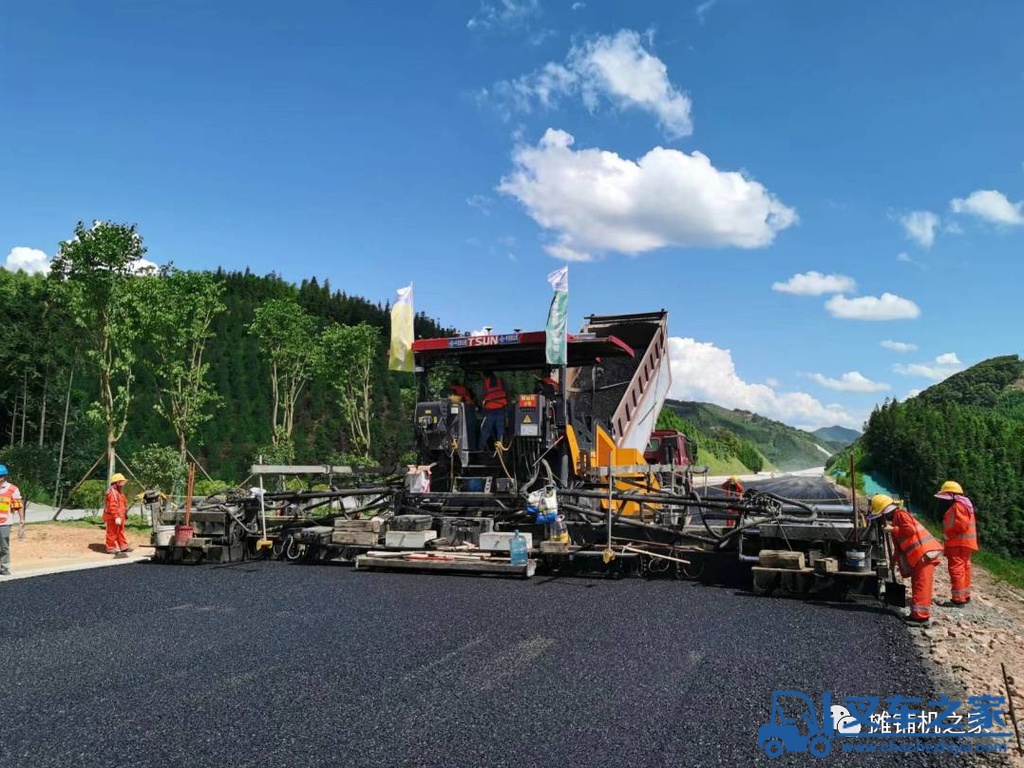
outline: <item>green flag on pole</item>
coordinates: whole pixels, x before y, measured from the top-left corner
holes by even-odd
[[[413,324],[414,317],[413,306],[413,284],[406,287],[398,289],[396,301],[391,310],[391,340],[388,365],[390,371],[414,372],[414,357],[412,349],[414,335]]]
[[[547,278],[549,283],[554,291],[554,295],[550,304],[546,327],[546,360],[549,365],[567,365],[567,315],[568,293],[568,266],[566,265],[550,273]]]

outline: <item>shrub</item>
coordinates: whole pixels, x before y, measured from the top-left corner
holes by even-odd
[[[193,492],[194,496],[201,497],[210,496],[235,487],[231,483],[222,480],[202,478],[195,481]]]
[[[183,487],[188,470],[181,461],[178,451],[173,447],[149,444],[134,452],[131,457],[129,464],[138,480],[147,488],[158,489],[171,493],[177,488]]]
[[[107,486],[103,479],[89,479],[80,484],[70,495],[69,506],[73,508],[86,509],[102,509],[104,505],[104,499]]]

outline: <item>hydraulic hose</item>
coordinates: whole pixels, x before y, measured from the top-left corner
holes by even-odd
[[[629,517],[619,517],[618,522],[630,526],[648,530],[664,532],[677,536],[683,535],[687,538],[691,538],[705,543],[716,544],[718,541],[696,534],[683,534],[680,530],[659,525],[630,519]],[[559,503],[562,508],[602,524],[606,523],[606,517],[604,513],[569,503]]]

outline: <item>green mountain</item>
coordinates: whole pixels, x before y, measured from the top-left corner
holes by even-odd
[[[905,402],[887,401],[872,413],[865,432],[858,442],[864,455],[858,466],[886,478],[889,486],[899,490],[914,507],[938,521],[944,506],[932,496],[944,480],[958,480],[976,506],[981,548],[1000,554],[1024,556],[1024,362],[1016,354],[988,359],[941,382]]]
[[[777,469],[784,471],[800,470],[824,465],[836,448],[831,450],[812,434],[747,411],[727,409],[708,403],[668,400],[664,406],[712,438],[731,434],[743,441],[751,443],[766,460]]]
[[[861,436],[861,432],[840,426],[836,425],[828,427],[820,428],[810,433],[819,439],[824,446],[835,452],[851,444]]]

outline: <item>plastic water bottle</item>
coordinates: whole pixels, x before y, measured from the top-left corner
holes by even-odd
[[[560,543],[569,543],[569,538],[567,526],[562,515],[556,515],[554,522],[549,527],[549,537],[550,541]]]
[[[524,566],[528,563],[529,556],[527,543],[525,537],[516,529],[510,541],[509,547],[510,549],[510,561],[513,566]]]

